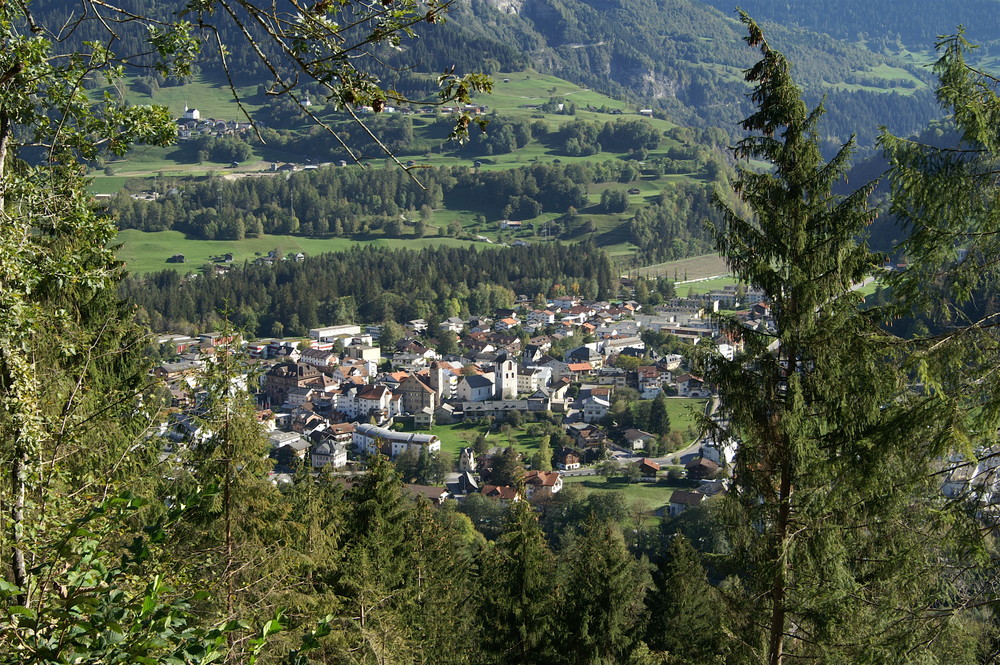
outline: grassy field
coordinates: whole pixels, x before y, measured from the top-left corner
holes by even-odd
[[[675,489],[688,489],[689,485],[683,481],[675,484],[665,478],[656,483],[636,483],[608,482],[601,476],[571,476],[563,478],[564,483],[571,483],[579,485],[586,489],[587,493],[623,491],[629,504],[640,503],[644,512],[651,516],[664,514],[670,501],[670,496]]]
[[[704,413],[707,400],[691,398],[668,398],[667,403],[667,412],[669,416],[672,430],[678,430],[685,434],[685,443],[690,443],[693,439],[686,434],[688,430],[698,430],[698,418]]]
[[[191,82],[180,86],[161,87],[151,96],[126,87],[116,88],[116,92],[122,95],[131,104],[154,104],[166,106],[174,117],[180,117],[187,108],[198,109],[202,118],[206,119],[211,118],[223,120],[245,120],[245,116],[241,111],[228,86],[207,79],[200,75],[196,75]],[[250,114],[259,109],[260,105],[249,101],[258,92],[255,85],[236,88],[244,106]]]
[[[216,256],[232,252],[236,263],[255,259],[259,253],[265,255],[276,247],[284,255],[290,252],[300,252],[310,255],[345,250],[360,244],[369,244],[388,247],[414,249],[441,245],[490,247],[486,244],[450,238],[388,239],[379,238],[363,241],[338,238],[309,238],[297,236],[265,235],[259,238],[248,238],[242,241],[209,240],[191,239],[178,231],[145,232],[133,230],[122,230],[117,239],[121,246],[117,254],[119,259],[124,261],[129,271],[135,274],[142,274],[170,268],[184,272],[196,270]],[[184,254],[187,260],[184,264],[165,262],[173,254]]]
[[[628,276],[657,277],[664,276],[679,281],[700,279],[728,274],[729,270],[723,258],[717,254],[713,253],[644,267],[628,273]]]
[[[490,446],[506,446],[511,444],[526,457],[535,453],[538,448],[538,438],[530,436],[525,430],[509,429],[510,439],[507,432],[489,432],[490,428],[486,426],[478,426],[461,423],[450,425],[437,425],[430,429],[412,430],[436,435],[441,441],[441,452],[456,460],[461,449],[472,445],[480,434],[486,434]]]
[[[677,283],[675,287],[678,295],[684,296],[707,293],[711,291],[722,289],[727,286],[733,286],[738,284],[738,280],[734,277],[730,276],[723,276],[682,283]]]

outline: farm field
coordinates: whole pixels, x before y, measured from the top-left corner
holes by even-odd
[[[633,277],[665,277],[677,281],[690,281],[729,274],[729,269],[722,257],[717,254],[711,253],[643,267],[626,274]]]

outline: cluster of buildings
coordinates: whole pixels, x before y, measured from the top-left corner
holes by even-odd
[[[251,128],[251,123],[247,121],[225,120],[210,118],[202,118],[199,110],[185,107],[185,110],[181,117],[177,119],[178,129],[178,138],[184,140],[195,138],[199,136],[205,136],[220,137],[248,132]]]
[[[563,472],[603,457],[611,441],[630,451],[647,451],[655,435],[634,428],[612,433],[605,427],[615,390],[630,387],[646,400],[665,390],[680,397],[709,397],[712,388],[688,370],[681,355],[661,355],[646,346],[639,333],[645,329],[664,330],[699,343],[717,345],[722,353],[733,353],[735,347],[715,330],[705,314],[720,305],[682,299],[645,314],[637,303],[583,302],[573,299],[547,301],[544,307],[522,298],[516,307],[497,311],[491,318],[448,318],[435,334],[424,320],[406,322],[407,335],[389,350],[378,347],[379,326],[337,325],[311,329],[307,338],[243,341],[233,334],[207,333],[199,336],[163,335],[159,341],[178,352],[180,360],[162,364],[153,371],[168,384],[178,424],[197,404],[198,377],[203,365],[224,347],[240,344],[251,361],[246,380],[259,399],[258,418],[269,439],[279,472],[297,459],[312,469],[347,467],[351,458],[379,452],[395,459],[405,452],[441,451],[441,441],[428,431],[434,424],[450,424],[470,420],[480,423],[520,419],[538,414],[559,414],[570,445],[557,447],[553,462]],[[426,344],[428,338],[447,331],[458,333],[458,351],[444,356]],[[532,474],[527,491],[558,492],[561,485],[556,476]],[[463,488],[503,494],[504,488],[478,487],[470,474]],[[757,302],[745,315],[766,318],[767,306]],[[569,349],[560,355],[552,352],[555,344]],[[618,362],[623,355],[635,358],[631,363]]]

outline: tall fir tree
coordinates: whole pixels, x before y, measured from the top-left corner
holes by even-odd
[[[557,604],[555,578],[555,561],[531,507],[526,501],[517,501],[511,504],[502,534],[491,548],[486,550],[481,558],[481,593],[478,604],[481,653],[479,662],[501,664],[515,662],[527,665],[549,662],[552,656],[553,613]]]
[[[178,491],[193,494],[202,490],[207,498],[191,508],[174,544],[176,555],[195,585],[211,592],[211,597],[199,609],[230,621],[266,622],[279,610],[279,599],[293,582],[289,556],[281,532],[291,507],[267,476],[273,467],[266,438],[256,417],[254,398],[245,388],[245,356],[235,348],[223,346],[216,349],[215,360],[208,368],[191,398],[199,405],[189,429],[193,434],[179,454],[163,484],[165,502]],[[248,635],[231,634],[228,661],[234,663],[247,660]],[[223,332],[223,336],[237,337],[231,329]]]
[[[647,626],[647,643],[652,650],[670,654],[670,662],[679,665],[706,665],[710,663],[723,662],[726,654],[723,626],[724,615],[721,597],[718,590],[710,584],[698,553],[687,538],[678,533],[671,536],[666,550],[657,557],[653,578],[654,586],[647,598],[650,619]]]
[[[608,520],[599,520],[592,516],[580,534],[569,534],[560,553],[561,578],[563,591],[560,604],[559,629],[555,632],[562,661],[576,665],[596,665],[628,662],[639,641],[644,614],[643,600],[649,584],[649,575],[643,563],[635,559],[628,550],[621,530]]]
[[[728,318],[725,325],[744,345],[744,354],[731,361],[716,357],[709,362],[708,380],[717,385],[728,421],[720,435],[739,439],[734,490],[726,505],[735,566],[741,573],[743,593],[730,596],[738,609],[763,618],[738,638],[756,661],[779,665],[787,658],[816,658],[828,663],[915,662],[933,652],[938,625],[921,609],[944,598],[939,565],[947,553],[942,515],[931,508],[930,462],[942,451],[941,441],[927,430],[927,398],[908,389],[908,376],[900,369],[899,349],[881,330],[881,312],[859,308],[861,298],[851,288],[874,272],[883,261],[858,240],[875,215],[867,204],[870,186],[840,198],[831,191],[847,167],[852,144],[845,145],[828,163],[821,157],[817,128],[823,106],[808,110],[790,75],[788,60],[770,47],[759,27],[743,12],[748,44],[759,49],[763,59],[745,72],[757,110],[742,123],[751,135],[738,143],[736,157],[767,162],[767,170],[742,168],[733,188],[744,205],[739,211],[721,204],[726,222],[717,235],[717,248],[740,280],[762,290],[771,305],[773,323],[766,328],[750,327]]]
[[[349,506],[347,518],[343,568],[339,581],[339,592],[346,602],[340,620],[341,658],[354,663],[399,663],[414,662],[417,653],[412,632],[407,620],[408,612],[413,601],[414,581],[410,563],[414,555],[413,544],[408,532],[411,520],[399,476],[385,456],[375,455],[369,458],[368,472],[355,483],[348,494]]]

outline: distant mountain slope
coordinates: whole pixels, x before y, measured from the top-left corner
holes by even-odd
[[[743,31],[731,10],[724,11],[698,0],[456,0],[450,19],[443,25],[415,25],[417,39],[405,41],[401,50],[388,50],[365,62],[386,84],[413,95],[428,94],[433,87],[433,74],[454,66],[460,71],[514,71],[528,66],[665,113],[681,124],[722,128],[735,139],[739,120],[749,112],[741,73],[755,58],[742,42]],[[785,16],[776,5],[811,5],[786,14],[791,23],[848,35],[872,13],[859,1],[798,3],[757,0],[748,4],[775,23],[767,26],[768,40],[789,57],[808,100],[815,103],[825,96],[828,115],[822,129],[834,143],[856,133],[862,144],[871,144],[880,124],[897,133],[917,131],[940,113],[929,89],[930,75],[925,69],[818,32],[782,25]],[[232,45],[229,60],[240,84],[256,83],[267,78],[252,52],[237,34],[223,34],[224,41]],[[53,19],[66,15],[79,6],[75,0],[39,0],[35,7]],[[939,18],[944,32],[953,24],[946,10],[938,8],[906,30],[916,38]],[[135,10],[165,13],[182,1],[122,0]],[[141,53],[146,35],[121,27],[122,44],[126,52]],[[972,8],[959,14],[976,20],[998,0],[968,0]],[[833,27],[824,28],[818,7],[828,8]],[[912,2],[885,13],[894,17],[912,10]],[[221,77],[214,62],[205,60],[204,72]],[[890,38],[876,33],[881,23],[872,23],[869,39]],[[916,5],[932,7],[930,0],[920,0]],[[70,39],[89,38],[85,30]],[[871,7],[886,5],[887,0],[876,0]],[[711,0],[723,8],[729,0]]]
[[[910,0],[903,2],[896,0],[811,0],[807,2],[791,0],[742,0],[739,4],[746,11],[760,20],[801,27],[808,30],[827,34],[840,39],[871,41],[877,46],[880,42],[890,47],[900,44],[916,49],[931,48],[938,35],[953,33],[958,25],[966,26],[969,39],[974,42],[987,45],[1000,43],[1000,0]],[[733,0],[704,0],[705,3],[724,11],[732,11]]]
[[[453,10],[453,20],[444,29],[474,35],[487,44],[497,41],[518,45],[537,68],[655,109],[661,109],[682,124],[723,127],[734,135],[738,121],[748,113],[742,72],[755,58],[742,42],[743,30],[732,12],[724,12],[696,0],[467,0]],[[808,99],[815,104],[825,95],[829,114],[823,131],[839,141],[856,132],[862,143],[870,143],[882,123],[899,132],[915,131],[940,114],[929,89],[930,75],[925,69],[816,32],[775,24],[768,26],[768,40],[789,56]],[[423,30],[421,37],[432,41],[444,38]]]

